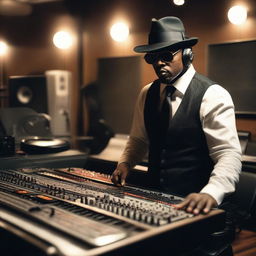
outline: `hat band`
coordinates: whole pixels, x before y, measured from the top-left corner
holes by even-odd
[[[158,43],[166,42],[179,41],[183,41],[184,39],[184,34],[180,32],[161,32],[159,33],[150,33],[149,36],[149,44]]]

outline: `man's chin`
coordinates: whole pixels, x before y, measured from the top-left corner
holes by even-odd
[[[159,77],[159,78],[161,82],[162,83],[166,84],[170,84],[172,82],[172,78],[167,77],[169,78],[165,77]]]

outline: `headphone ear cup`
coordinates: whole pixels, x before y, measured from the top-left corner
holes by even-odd
[[[191,48],[185,48],[184,50],[183,48],[182,58],[183,64],[185,68],[188,68],[192,62],[193,60],[193,58],[194,56]]]

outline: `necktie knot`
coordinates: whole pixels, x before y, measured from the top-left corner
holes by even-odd
[[[165,89],[166,91],[166,97],[170,97],[171,98],[176,89],[174,86],[169,85],[165,87],[167,88]]]

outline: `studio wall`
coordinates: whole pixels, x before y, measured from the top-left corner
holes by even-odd
[[[39,75],[43,74],[48,70],[67,70],[72,72],[72,92],[71,96],[73,101],[71,112],[72,119],[71,126],[71,134],[73,138],[76,133],[78,105],[77,102],[79,89],[77,69],[77,42],[75,41],[71,48],[67,51],[55,48],[52,41],[53,36],[58,30],[65,29],[76,34],[77,28],[76,22],[62,5],[53,3],[54,4],[49,4],[33,6],[33,12],[27,16],[0,16],[0,40],[5,40],[8,44],[8,52],[4,59],[5,81],[7,85],[9,76],[22,76]]]
[[[207,48],[209,44],[221,43],[231,41],[256,39],[256,2],[248,0],[208,0],[187,0],[184,6],[175,6],[170,0],[110,0],[83,1],[79,0],[66,0],[53,3],[49,3],[35,6],[32,15],[25,17],[6,17],[0,16],[0,39],[6,39],[11,47],[5,68],[7,76],[14,75],[38,74],[50,69],[66,69],[71,71],[73,75],[73,118],[72,123],[73,137],[77,135],[81,120],[85,114],[80,103],[80,87],[95,82],[98,78],[98,59],[105,58],[137,56],[141,57],[140,86],[144,86],[156,77],[151,66],[144,63],[141,55],[133,52],[133,47],[147,42],[147,37],[152,17],[159,18],[169,15],[178,16],[183,20],[188,36],[199,37],[199,42],[193,49],[195,54],[194,65],[198,72],[207,75]],[[73,31],[76,39],[83,43],[80,49],[76,40],[70,51],[64,54],[52,45],[52,34],[64,26]],[[231,5],[238,3],[246,4],[250,10],[246,24],[240,26],[236,26],[230,23],[227,18],[227,12]],[[110,26],[119,19],[126,20],[130,28],[130,35],[127,41],[122,43],[113,41],[109,34]],[[249,120],[252,131],[256,135],[255,120]],[[238,127],[244,128],[245,120],[237,120]],[[82,133],[87,133],[85,129]]]
[[[125,4],[121,4],[115,7],[109,9],[109,13],[105,13],[100,18],[100,23],[98,16],[91,17],[90,21],[88,21],[88,25],[84,27],[84,36],[85,40],[84,49],[85,54],[84,59],[85,66],[84,73],[84,84],[88,83],[97,79],[97,59],[102,57],[125,56],[143,56],[133,52],[133,47],[147,42],[148,33],[152,17],[159,18],[169,15],[177,16],[183,20],[188,36],[194,36],[199,38],[199,42],[193,49],[195,56],[193,63],[197,71],[208,76],[207,64],[208,56],[208,45],[227,42],[251,40],[256,38],[256,5],[256,1],[242,0],[238,1],[234,0],[225,1],[221,0],[208,1],[200,0],[188,1],[184,6],[180,7],[175,6],[169,1],[153,1],[142,1],[138,5],[138,1],[130,1],[131,4],[128,9]],[[130,26],[131,33],[128,40],[123,43],[114,42],[110,37],[109,32],[110,25],[119,17],[127,21]],[[230,23],[227,17],[227,13],[230,7],[236,4],[245,4],[248,8],[248,18],[245,24],[238,26]],[[256,122],[254,119],[240,118],[237,118],[237,128],[240,130],[247,130],[251,132],[253,137],[256,138]],[[141,87],[152,81],[156,77],[151,66],[141,61]],[[134,11],[129,13],[129,9]]]

